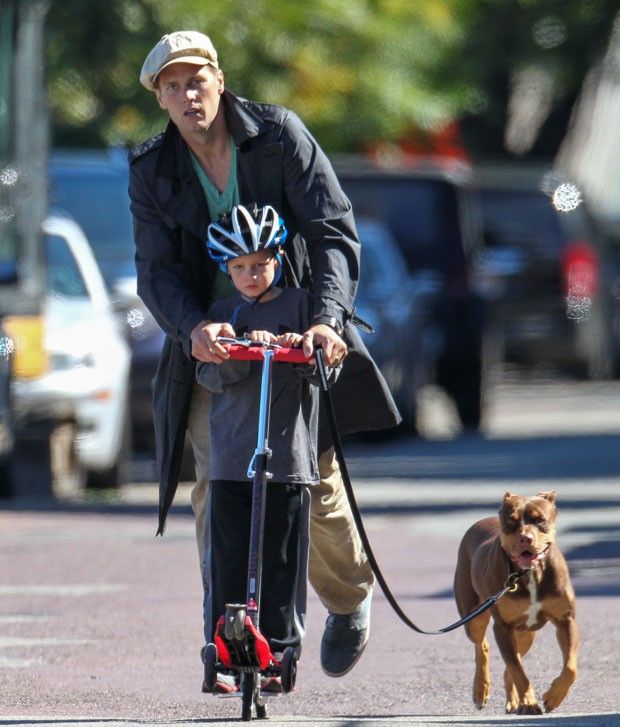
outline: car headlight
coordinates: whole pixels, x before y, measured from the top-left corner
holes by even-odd
[[[49,360],[51,371],[64,371],[79,368],[93,368],[95,365],[94,355],[90,352],[83,354],[75,354],[67,352],[57,353],[50,353]]]

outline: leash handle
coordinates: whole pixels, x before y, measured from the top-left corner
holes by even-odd
[[[496,594],[489,597],[473,611],[451,625],[435,630],[424,630],[416,625],[401,608],[389,587],[378,564],[371,546],[358,508],[343,452],[333,405],[329,391],[322,350],[318,348],[315,352],[317,364],[322,384],[321,389],[328,416],[334,449],[340,468],[345,489],[354,520],[365,552],[374,574],[380,587],[391,607],[402,621],[411,629],[418,633],[425,635],[436,635],[449,632],[467,623],[492,606],[506,593],[515,589],[517,580],[521,577],[523,571],[509,574],[502,590]]]

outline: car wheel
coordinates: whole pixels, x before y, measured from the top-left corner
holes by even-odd
[[[462,426],[466,430],[479,430],[482,419],[482,384],[481,365],[475,362],[465,366],[453,396],[458,415]]]
[[[0,462],[0,499],[10,498],[13,494],[12,487],[12,468],[10,460]]]
[[[591,320],[580,324],[581,341],[584,361],[584,376],[590,380],[605,380],[613,377],[614,371],[613,353],[611,347],[611,336],[608,330],[612,327],[606,325],[604,311],[599,307],[594,309]]]
[[[90,490],[117,489],[121,486],[120,465],[116,464],[111,468],[104,470],[89,470],[86,475],[86,488]]]
[[[123,430],[121,444],[116,461],[111,467],[100,470],[88,470],[86,473],[86,479],[85,484],[86,488],[92,490],[115,489],[119,489],[123,482],[123,478],[125,465],[129,458],[132,450],[131,435],[131,429],[129,421],[128,411],[124,419]]]
[[[54,427],[50,435],[50,447],[51,467],[55,488],[60,493],[74,493],[82,490],[85,483],[85,471],[76,453],[76,428],[74,422],[63,422]]]
[[[461,426],[466,430],[473,431],[479,430],[482,422],[483,406],[483,380],[485,379],[483,357],[479,355],[478,357],[462,360],[457,362],[445,360],[439,364],[438,375],[443,388],[454,403]]]
[[[417,402],[417,392],[414,386],[412,388],[401,393],[396,399],[397,406],[402,417],[402,422],[396,427],[398,434],[416,435],[419,433],[417,421],[417,415],[418,411]]]

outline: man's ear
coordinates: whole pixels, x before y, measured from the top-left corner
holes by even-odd
[[[155,89],[155,93],[156,99],[160,108],[164,110],[166,110],[166,108],[163,102],[162,103],[162,98],[160,88],[157,86]]]
[[[221,95],[224,91],[225,86],[224,83],[224,75],[222,70],[217,68],[216,75],[218,83],[218,93]]]

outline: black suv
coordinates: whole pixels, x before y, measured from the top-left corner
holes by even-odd
[[[616,366],[617,354],[613,331],[617,304],[613,291],[617,275],[609,247],[588,209],[587,201],[577,187],[559,172],[547,166],[523,163],[495,164],[486,163],[475,168],[475,183],[483,219],[485,248],[480,260],[482,274],[495,291],[493,327],[501,358],[506,362],[527,365],[550,364],[565,372],[592,379],[611,378]]]
[[[402,251],[410,273],[417,275],[428,270],[438,282],[439,288],[429,320],[437,342],[432,368],[432,382],[441,387],[453,401],[464,429],[479,429],[482,420],[485,389],[485,371],[483,352],[486,312],[485,298],[473,286],[472,265],[481,245],[482,236],[469,184],[468,169],[462,165],[446,166],[425,164],[423,168],[381,168],[362,158],[341,157],[333,159],[335,169],[342,186],[351,201],[356,216],[379,219],[386,224]]]

